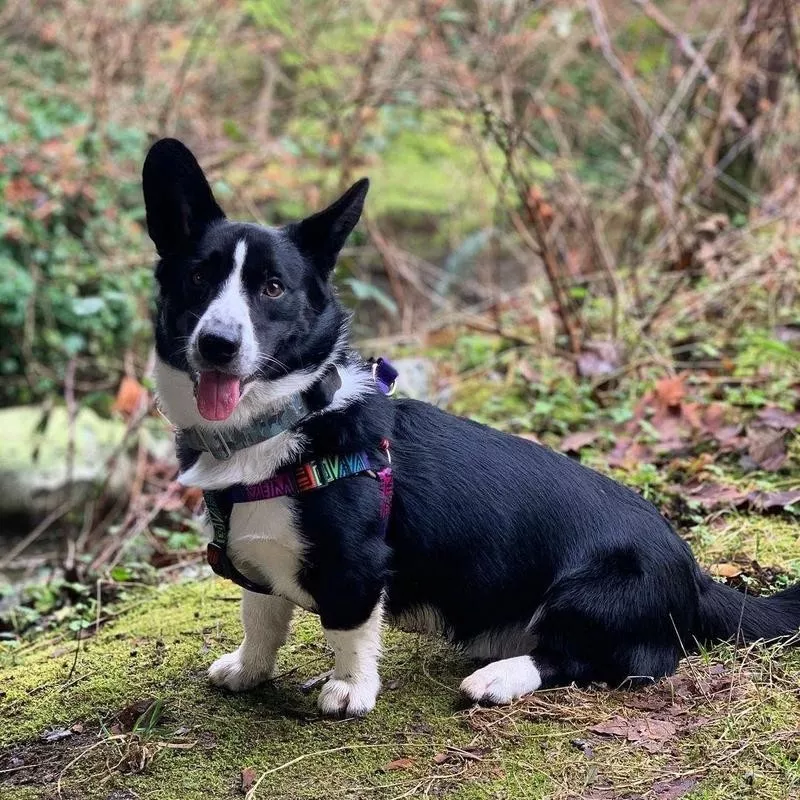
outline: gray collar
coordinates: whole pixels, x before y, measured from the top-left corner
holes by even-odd
[[[335,367],[330,367],[315,385],[302,392],[297,392],[290,396],[288,403],[281,411],[255,418],[244,429],[232,428],[225,431],[193,427],[180,430],[181,443],[195,451],[208,452],[217,460],[223,461],[228,459],[236,452],[267,440],[293,427],[311,414],[321,410],[331,402],[334,393],[341,385],[341,379]]]

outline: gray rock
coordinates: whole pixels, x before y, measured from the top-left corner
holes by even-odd
[[[434,363],[428,359],[415,357],[405,358],[391,359],[391,363],[398,371],[397,389],[399,395],[429,402],[433,401],[433,381],[435,373]]]
[[[0,515],[22,515],[38,517],[55,509],[68,499],[70,491],[67,460],[69,429],[67,409],[61,407],[53,408],[42,430],[43,410],[40,406],[20,406],[0,410],[0,434],[2,441],[0,452]],[[124,437],[126,426],[123,421],[103,419],[89,409],[80,409],[75,420],[75,448],[73,478],[75,490],[81,491],[99,486],[106,480],[106,463]],[[130,456],[123,452],[117,460],[108,481],[108,491],[113,498],[125,494],[133,476],[134,465]]]

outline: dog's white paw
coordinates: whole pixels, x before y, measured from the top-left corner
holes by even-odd
[[[331,716],[364,716],[374,708],[380,687],[379,677],[376,675],[357,679],[341,679],[333,677],[328,680],[322,688],[318,700],[318,705],[323,714]]]
[[[271,677],[272,671],[271,667],[256,668],[247,664],[241,655],[240,648],[217,659],[210,667],[208,671],[208,676],[211,682],[217,686],[235,692],[245,691],[254,687]]]
[[[538,689],[542,683],[540,673],[529,655],[496,661],[477,670],[463,680],[460,687],[462,692],[474,702],[501,704],[508,704],[514,700]]]

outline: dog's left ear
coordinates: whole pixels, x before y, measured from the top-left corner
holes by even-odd
[[[347,190],[340,198],[323,210],[295,224],[288,226],[288,230],[292,238],[299,248],[311,258],[324,277],[328,277],[345,242],[360,218],[369,185],[368,178],[362,178]]]
[[[146,210],[148,232],[160,256],[180,255],[188,253],[212,223],[224,217],[224,212],[219,207],[203,172],[192,152],[181,142],[175,139],[165,138],[158,141],[150,148],[143,166],[142,181]]]

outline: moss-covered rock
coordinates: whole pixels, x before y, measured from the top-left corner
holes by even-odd
[[[108,479],[108,491],[112,497],[122,493],[130,482],[133,470],[132,460],[124,451],[115,458],[112,475],[107,475],[106,464],[122,442],[126,431],[126,424],[120,420],[103,419],[89,408],[80,408],[71,427],[66,407],[58,406],[47,411],[41,406],[21,406],[0,409],[0,428],[3,444],[0,450],[0,516],[13,514],[42,515],[63,504],[72,488],[98,486]],[[69,473],[69,449],[73,447],[71,477]]]

